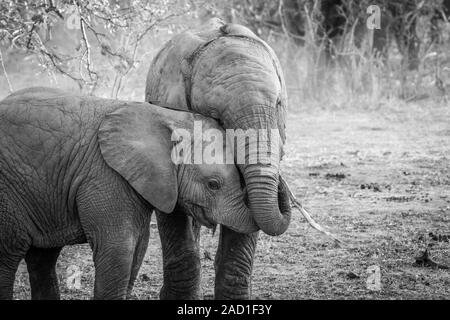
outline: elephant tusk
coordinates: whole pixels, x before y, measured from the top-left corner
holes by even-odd
[[[345,242],[344,242],[331,233],[326,230],[315,221],[306,210],[302,205],[296,198],[286,181],[283,179],[281,175],[280,176],[280,180],[285,186],[288,192],[290,200],[295,208],[297,208],[310,225],[315,229],[320,232],[333,239],[337,245],[341,246],[345,246]]]

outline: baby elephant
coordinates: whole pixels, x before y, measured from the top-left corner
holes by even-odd
[[[25,258],[30,277],[32,299],[59,299],[59,293],[55,265],[62,246],[89,242],[92,249],[95,266],[95,280],[94,299],[125,299],[130,292],[148,246],[149,224],[153,208],[169,214],[177,205],[208,228],[220,223],[238,232],[247,233],[255,232],[257,228],[246,207],[238,170],[234,164],[190,164],[174,161],[173,153],[182,150],[185,158],[194,148],[194,140],[203,142],[201,131],[199,138],[193,135],[188,150],[176,147],[185,140],[172,141],[178,129],[193,133],[195,124],[200,122],[204,130],[213,128],[222,131],[216,121],[192,113],[172,110],[145,103],[119,101],[80,96],[49,88],[31,88],[14,93],[0,103],[0,299],[12,299],[15,274],[21,259]]]

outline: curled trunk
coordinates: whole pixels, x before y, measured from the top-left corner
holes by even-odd
[[[247,106],[244,112],[237,113],[237,116],[232,119],[227,119],[225,126],[230,127],[239,128],[245,131],[251,129],[256,130],[262,130],[263,134],[257,134],[257,139],[251,139],[247,137],[245,144],[245,159],[244,163],[238,163],[240,170],[243,174],[247,190],[249,211],[251,215],[260,229],[267,234],[274,236],[284,233],[287,229],[290,223],[291,211],[287,190],[281,182],[279,176],[279,168],[283,143],[283,137],[279,133],[276,110],[276,108],[271,106],[264,107],[260,106]]]
[[[289,226],[291,215],[291,209],[289,203],[289,199],[287,191],[284,186],[280,182],[279,176],[277,172],[271,173],[273,168],[267,167],[263,168],[259,165],[254,166],[247,166],[245,170],[245,180],[247,185],[249,204],[253,218],[261,229],[266,233],[273,236],[279,235],[285,232]]]

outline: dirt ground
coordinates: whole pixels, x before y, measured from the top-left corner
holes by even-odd
[[[364,110],[357,106],[342,108],[321,108],[305,107],[289,114],[287,126],[288,138],[283,168],[284,175],[296,195],[319,223],[346,242],[345,246],[339,247],[309,226],[298,212],[294,211],[290,229],[281,237],[270,237],[261,233],[253,272],[252,295],[258,299],[450,299],[450,270],[415,265],[415,259],[428,247],[431,258],[439,264],[450,266],[450,101],[426,101],[415,103],[393,102],[379,104],[376,109]],[[58,262],[62,299],[90,299],[93,291],[93,265],[89,246],[65,247]],[[162,265],[159,238],[156,227],[152,225],[149,249],[134,289],[134,299],[157,299],[162,282]],[[219,236],[204,228],[201,243],[203,272],[202,279],[205,298],[212,299],[214,284],[213,261]],[[23,262],[17,274],[15,292],[15,299],[30,299],[27,269]],[[373,264],[381,268],[381,291],[371,291],[366,286],[367,268]],[[81,288],[67,287],[73,265],[81,269]]]

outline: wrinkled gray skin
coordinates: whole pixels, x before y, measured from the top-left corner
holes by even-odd
[[[283,153],[282,147],[285,141],[286,89],[279,62],[272,49],[247,28],[233,24],[225,24],[217,19],[213,19],[197,29],[187,31],[176,36],[164,46],[155,58],[148,73],[146,87],[146,101],[152,101],[176,108],[188,109],[216,119],[227,129],[278,129],[280,149],[278,159],[269,165],[247,163],[238,165],[246,187],[250,212],[261,230],[270,235],[278,235],[283,233],[289,225],[291,212],[287,193],[280,182],[279,171],[279,162]],[[189,219],[181,215],[165,216],[157,212],[158,224],[163,248],[164,270],[164,285],[161,292],[161,298],[197,299],[201,297],[200,280],[200,259],[198,251],[198,228],[193,228]],[[254,255],[258,234],[240,235],[222,226],[219,246],[215,261],[216,273],[215,299],[245,299],[250,297],[249,287]],[[179,233],[185,234],[184,238],[178,237],[172,232],[175,225]]]
[[[172,141],[171,136],[174,129],[183,128],[192,133],[194,121],[202,121],[203,128],[221,129],[216,121],[193,113],[170,110],[145,103],[127,102],[80,96],[49,88],[29,88],[11,95],[0,103],[0,299],[12,299],[15,272],[21,259],[25,258],[30,276],[32,299],[58,299],[59,295],[55,266],[61,248],[66,245],[88,242],[93,250],[95,269],[95,284],[94,297],[98,299],[123,299],[130,293],[148,244],[150,216],[155,208],[162,212],[183,211],[210,228],[219,222],[239,232],[250,233],[258,230],[246,207],[238,170],[235,165],[206,165],[174,164],[171,160]]]

